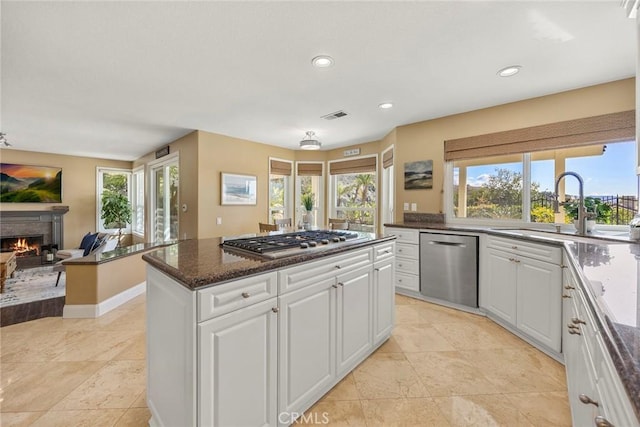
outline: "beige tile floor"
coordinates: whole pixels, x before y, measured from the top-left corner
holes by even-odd
[[[571,425],[563,366],[485,318],[397,295],[397,326],[391,339],[321,399],[306,415],[307,424],[324,422],[324,414],[332,426],[510,426]],[[145,400],[145,303],[143,295],[98,319],[72,319],[48,318],[0,328],[0,426],[146,426],[150,416]]]

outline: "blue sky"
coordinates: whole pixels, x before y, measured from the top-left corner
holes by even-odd
[[[623,143],[608,144],[604,155],[567,159],[566,170],[576,172],[581,175],[585,183],[585,195],[638,195],[638,178],[635,174],[636,163],[635,142]],[[532,181],[540,184],[540,189],[553,192],[555,183],[553,160],[532,162]],[[472,185],[479,185],[486,181],[488,176],[495,173],[496,166],[480,166],[468,168],[468,183]],[[566,193],[578,195],[578,183],[575,177],[565,177],[566,183]],[[522,172],[521,164],[503,164],[498,167],[505,167]]]

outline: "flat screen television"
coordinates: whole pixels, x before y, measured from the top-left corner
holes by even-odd
[[[58,203],[62,202],[62,168],[55,167],[24,165],[4,163],[0,163],[0,202],[5,203]]]

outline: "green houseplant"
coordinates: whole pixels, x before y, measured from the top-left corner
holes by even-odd
[[[301,197],[301,201],[303,206],[306,211],[302,218],[304,229],[310,229],[312,224],[314,220],[312,212],[314,204],[314,193],[304,193]]]
[[[102,198],[101,218],[105,228],[118,228],[118,247],[120,245],[122,234],[122,228],[126,227],[127,224],[131,223],[132,211],[128,198],[124,194],[113,192],[104,192]]]

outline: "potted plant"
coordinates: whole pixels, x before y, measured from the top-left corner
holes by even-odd
[[[310,229],[312,223],[314,219],[313,217],[314,195],[313,193],[303,193],[301,199],[302,204],[306,212],[302,217],[304,229]]]
[[[120,246],[122,234],[122,229],[131,222],[132,214],[132,210],[128,198],[123,194],[115,192],[104,192],[102,198],[101,218],[105,228],[118,228],[118,241],[117,246]]]
[[[605,224],[610,224],[612,212],[611,207],[597,198],[587,197],[584,200],[586,211],[587,227],[587,231],[592,231],[595,227],[596,223]],[[572,221],[576,224],[578,216],[579,200],[577,199],[573,199],[562,204],[565,210],[566,220]]]

